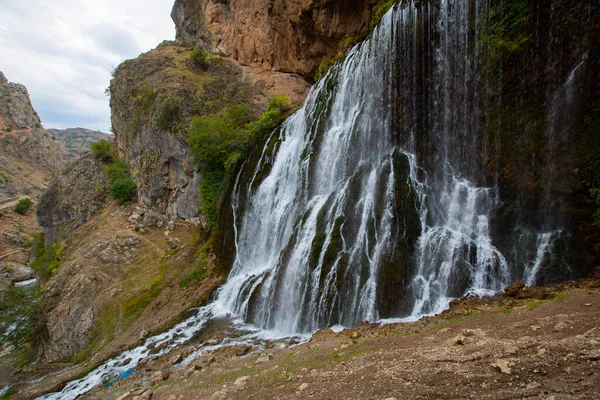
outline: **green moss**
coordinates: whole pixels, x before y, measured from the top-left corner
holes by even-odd
[[[562,294],[555,296],[552,300],[556,302],[561,302],[567,299],[570,296],[567,294]]]
[[[528,305],[527,309],[530,311],[532,311],[538,307],[546,303],[546,301],[542,300],[538,301],[534,301],[532,304]]]
[[[9,400],[13,398],[18,393],[14,388],[10,388],[10,389],[0,396],[0,400]]]
[[[381,21],[386,13],[397,3],[400,1],[398,0],[387,0],[378,4],[374,9],[373,16],[369,24],[371,31],[374,30]]]
[[[116,329],[120,319],[120,312],[119,305],[116,304],[101,313],[95,322],[95,329],[92,342],[84,349],[73,356],[69,361],[78,364],[90,361],[92,357],[114,339]]]
[[[64,245],[56,244],[48,246],[45,245],[45,239],[43,234],[38,234],[37,239],[36,246],[34,250],[34,259],[30,265],[35,272],[37,277],[42,283],[47,282],[50,278],[57,270],[61,262],[61,256],[65,249]]]
[[[344,52],[339,52],[335,57],[325,58],[323,59],[318,67],[313,80],[317,81],[321,78],[325,76],[330,69],[338,62],[343,60],[345,56]]]

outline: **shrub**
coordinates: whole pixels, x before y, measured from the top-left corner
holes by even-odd
[[[108,180],[112,182],[120,178],[128,177],[129,165],[122,159],[117,159],[112,163],[105,167],[105,175]]]
[[[113,154],[112,143],[108,140],[102,139],[91,143],[90,148],[97,159],[104,161],[108,161],[113,158]]]
[[[209,64],[208,59],[209,61],[209,55],[205,50],[201,49],[195,49],[197,50],[193,50],[190,54],[190,58],[194,66],[198,67],[204,70],[208,68]]]
[[[17,204],[14,209],[14,211],[22,215],[26,214],[29,210],[33,204],[32,200],[28,198],[24,198],[26,199],[21,199]]]
[[[192,125],[188,133],[188,142],[198,164],[211,169],[223,169],[229,153],[233,152],[245,141],[246,133],[238,126],[220,116],[202,117],[196,118],[192,121]]]
[[[201,210],[207,221],[209,228],[218,227],[218,211],[220,196],[225,187],[233,166],[248,153],[254,140],[261,135],[272,132],[282,122],[282,110],[289,109],[291,103],[289,99],[283,96],[279,96],[270,101],[268,109],[258,120],[251,122],[251,111],[246,107],[232,107],[225,113],[216,116],[195,118],[188,132],[188,143],[196,163],[205,170],[200,185]]]
[[[155,121],[155,128],[162,130],[166,130],[172,128],[175,124],[179,118],[180,113],[181,109],[181,100],[177,98],[173,97],[169,97],[162,103]]]
[[[110,193],[112,198],[118,200],[122,203],[124,203],[132,200],[137,190],[137,184],[131,179],[127,177],[122,177],[113,181],[109,188]]]
[[[276,96],[270,101],[268,106],[268,110],[274,110],[276,109],[283,112],[283,111],[287,111],[289,110],[291,106],[291,102],[289,98],[285,96]]]
[[[227,114],[227,120],[232,124],[239,127],[243,126],[252,121],[253,117],[252,118],[252,113],[249,107],[245,106],[239,106],[230,108]]]

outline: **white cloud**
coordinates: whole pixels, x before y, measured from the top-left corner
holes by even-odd
[[[0,0],[0,67],[9,81],[21,83],[27,86],[34,106],[38,112],[46,128],[82,127],[107,131],[110,126],[109,100],[103,92],[110,82],[110,71],[123,60],[133,58],[155,47],[164,40],[172,40],[176,34],[170,16],[173,0]]]

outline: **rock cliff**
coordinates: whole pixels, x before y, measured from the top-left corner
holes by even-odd
[[[0,172],[0,200],[13,197],[17,194],[32,195],[38,194],[43,188],[54,172],[60,167],[61,161],[58,145],[44,129],[39,118],[30,101],[27,89],[22,84],[10,83],[0,71]]]
[[[133,60],[126,61],[117,68],[111,87],[112,124],[119,153],[130,165],[138,184],[138,196],[140,204],[156,208],[159,212],[189,220],[203,221],[198,209],[199,200],[198,185],[202,175],[193,162],[187,142],[187,128],[193,117],[217,114],[229,107],[247,105],[255,115],[263,110],[273,90],[264,81],[251,79],[248,73],[232,60],[216,56],[208,56],[205,66],[195,66],[192,61],[190,49],[173,43],[165,42],[156,49]],[[297,82],[302,79],[289,77]],[[307,84],[301,83],[305,90]]]
[[[72,233],[74,229],[86,223],[89,219],[107,206],[110,200],[108,193],[108,182],[105,176],[103,165],[89,151],[75,161],[68,164],[65,168],[52,182],[40,198],[37,207],[37,215],[39,224],[45,235],[46,241],[49,245],[57,239],[65,239]]]
[[[187,45],[196,46],[226,57],[230,57],[245,65],[264,69],[295,73],[312,78],[320,62],[325,58],[334,56],[343,48],[345,40],[366,30],[371,19],[371,10],[380,1],[376,0],[253,0],[249,1],[233,0],[177,0],[173,8],[172,17],[177,27],[177,38]]]

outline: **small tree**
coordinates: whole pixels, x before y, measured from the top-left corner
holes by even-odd
[[[128,177],[129,166],[124,160],[120,159],[116,159],[110,164],[105,168],[105,175],[110,182],[114,181],[119,178]]]
[[[208,61],[209,57],[209,55],[205,50],[201,49],[196,49],[198,50],[193,50],[190,54],[191,62],[192,60],[193,65],[204,70],[206,70],[207,69],[209,65]]]
[[[24,198],[26,199],[21,199],[17,204],[14,209],[14,211],[22,215],[26,214],[29,210],[33,204],[32,200],[28,198]]]
[[[102,139],[91,143],[90,148],[97,159],[104,161],[109,161],[113,158],[113,154],[112,143],[108,140]]]
[[[127,177],[123,177],[115,180],[110,186],[109,190],[112,198],[118,200],[122,203],[124,203],[132,200],[137,190],[137,184],[131,179]]]
[[[279,95],[281,96],[276,96],[270,101],[268,106],[268,110],[272,110],[276,109],[282,111],[288,111],[291,107],[291,101],[288,97]]]

